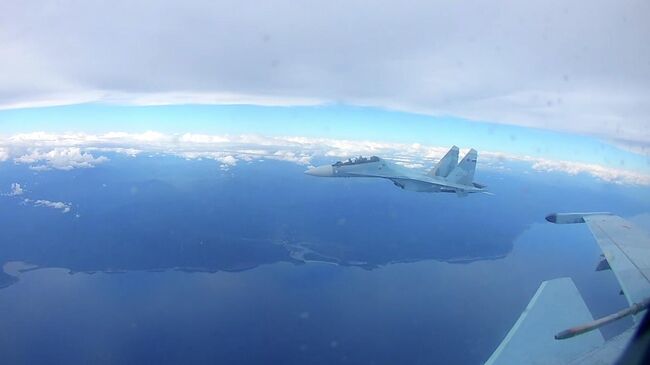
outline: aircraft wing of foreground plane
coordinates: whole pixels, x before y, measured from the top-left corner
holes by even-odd
[[[594,321],[590,312],[573,282],[570,278],[561,278],[543,282],[515,324],[486,363],[490,365],[505,364],[602,364],[627,363],[629,352],[625,350],[650,302],[650,236],[626,220],[609,213],[559,213],[546,216],[547,221],[558,224],[586,223],[597,241],[603,253],[603,258],[595,270],[611,269],[618,280],[630,306],[618,312]],[[634,326],[615,337],[605,341],[598,328],[629,315],[633,316]],[[630,363],[641,364],[645,362],[635,360]]]
[[[455,193],[460,196],[465,196],[470,193],[486,193],[486,186],[473,182],[477,159],[477,150],[471,149],[460,162],[458,162],[459,150],[458,146],[453,146],[431,171],[425,174],[392,163],[376,156],[366,158],[361,156],[356,158],[337,162],[331,165],[325,165],[309,169],[305,173],[312,176],[329,177],[371,177],[389,179],[397,186],[405,190],[421,192],[440,192]]]

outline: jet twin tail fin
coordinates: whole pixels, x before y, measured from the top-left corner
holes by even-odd
[[[473,180],[476,167],[477,159],[477,151],[471,148],[470,150],[455,168],[451,171],[447,177],[447,181],[459,184],[466,185],[472,185]]]
[[[436,165],[429,173],[429,176],[436,177],[447,177],[452,171],[456,166],[458,162],[459,152],[459,148],[454,145]]]

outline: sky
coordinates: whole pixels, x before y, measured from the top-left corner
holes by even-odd
[[[92,133],[124,132],[137,133],[152,131],[161,133],[254,134],[269,136],[290,136],[402,143],[416,143],[434,146],[450,146],[456,143],[465,148],[472,147],[483,151],[502,152],[511,154],[567,160],[650,171],[648,159],[600,141],[594,138],[523,127],[486,123],[479,123],[455,117],[437,117],[365,107],[356,107],[340,105],[310,106],[195,105],[139,106],[121,106],[101,104],[82,104],[69,106],[0,110],[1,134],[27,133],[35,131],[58,132],[78,131]]]
[[[72,131],[89,134],[154,132],[177,138],[184,133],[237,136],[255,134],[273,137],[295,137],[447,147],[453,144],[518,158],[549,160],[650,174],[650,91],[650,45],[648,41],[650,5],[647,1],[558,1],[530,2],[506,1],[415,1],[407,4],[386,1],[306,2],[206,1],[69,1],[28,1],[0,3],[0,160],[15,158],[16,134],[34,132],[64,133]],[[30,155],[24,138],[20,138],[25,156]]]
[[[0,107],[10,108],[98,101],[122,104],[232,103],[262,105],[319,105],[325,103],[357,105],[581,133],[605,139],[631,149],[646,151],[649,142],[648,119],[650,112],[650,43],[649,2],[640,1],[415,1],[408,4],[386,1],[303,1],[183,1],[69,1],[26,1],[1,3],[0,10]]]

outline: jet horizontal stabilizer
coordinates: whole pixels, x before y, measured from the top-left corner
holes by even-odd
[[[526,365],[541,364],[565,364],[586,352],[596,348],[604,343],[604,339],[599,331],[592,332],[569,341],[556,341],[553,337],[557,330],[577,321],[592,321],[593,317],[573,282],[570,278],[559,278],[542,283],[524,311],[504,339],[485,364],[489,365],[512,364]]]

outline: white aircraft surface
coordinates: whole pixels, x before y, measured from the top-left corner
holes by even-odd
[[[486,193],[486,186],[473,182],[477,159],[477,150],[471,149],[460,162],[458,162],[459,150],[457,146],[453,146],[431,171],[425,174],[395,164],[375,156],[367,158],[362,156],[344,161],[340,161],[333,164],[316,167],[304,172],[309,175],[323,177],[372,177],[389,179],[397,186],[405,190],[420,192],[436,192],[455,193],[459,196],[465,196],[470,193]]]
[[[630,306],[614,314],[595,320],[571,278],[562,278],[546,281],[542,283],[524,311],[498,347],[485,364],[489,365],[512,364],[528,365],[537,364],[645,364],[644,360],[640,358],[647,349],[647,321],[642,331],[637,331],[643,315],[650,304],[650,237],[647,233],[620,217],[607,213],[557,213],[545,217],[550,222],[558,224],[586,223],[601,248],[604,258],[598,265],[597,270],[612,269]],[[633,316],[634,326],[606,342],[598,328],[627,316]],[[628,345],[634,337],[633,346]]]

